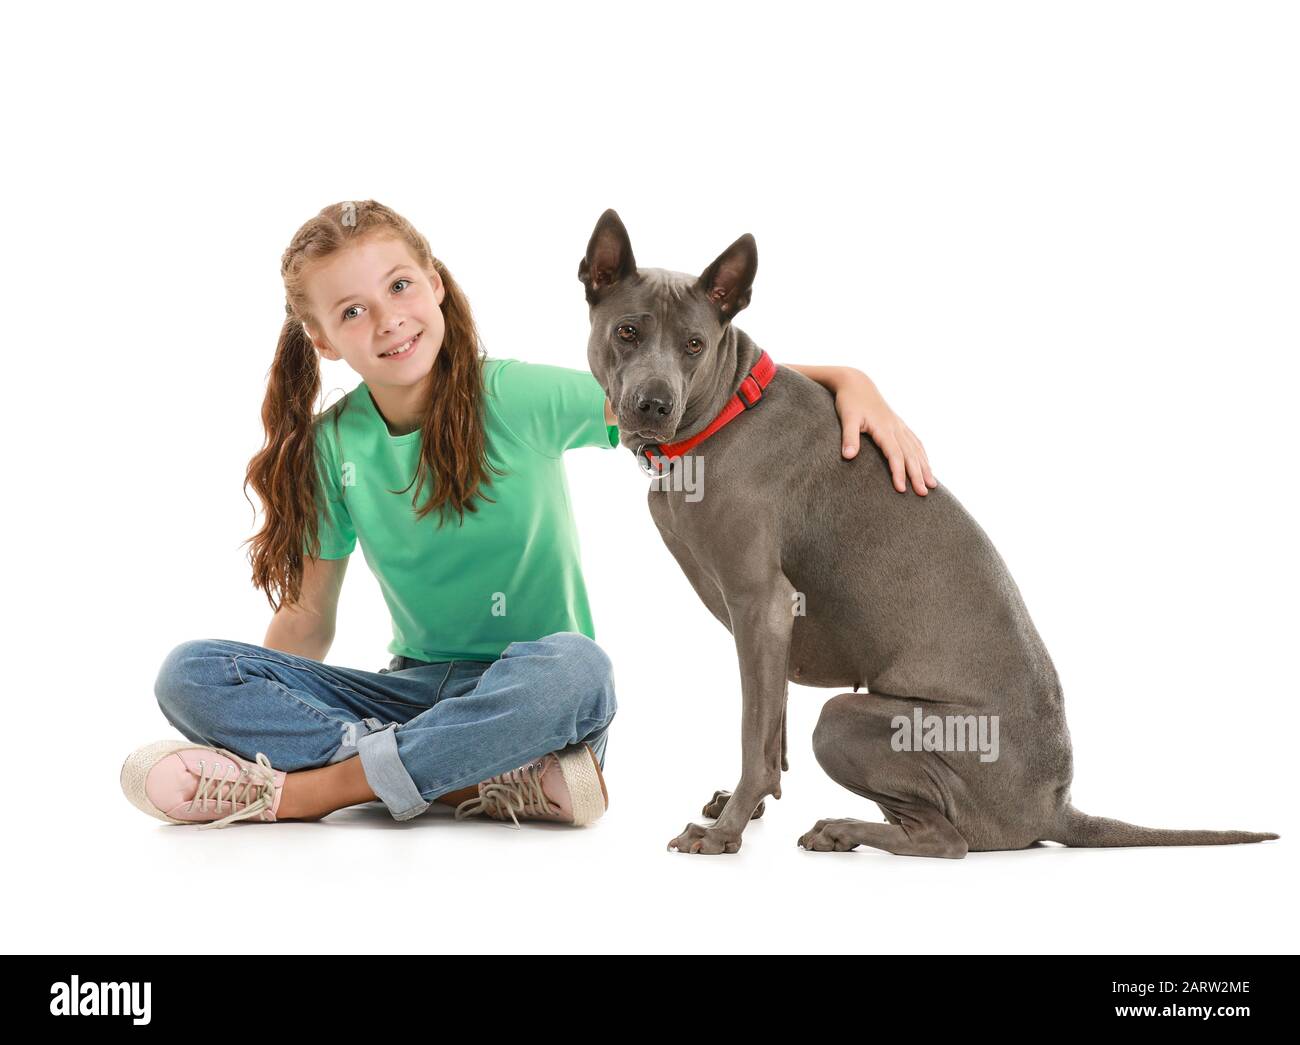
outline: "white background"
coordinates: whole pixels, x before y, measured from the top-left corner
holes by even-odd
[[[4,947],[45,952],[400,950],[1251,952],[1295,949],[1295,392],[1297,335],[1297,18],[1288,4],[683,4],[654,4],[78,6],[12,16],[3,74],[6,520]],[[790,774],[734,858],[670,855],[664,846],[739,769],[738,678],[731,636],[698,603],[648,518],[644,480],[627,451],[575,450],[568,465],[599,640],[614,659],[620,704],[609,747],[610,812],[589,830],[456,822],[438,813],[399,825],[379,805],[354,808],[320,822],[199,832],[146,819],[118,791],[118,766],[136,745],[172,734],[151,693],[162,657],[187,638],[263,640],[271,610],[250,583],[243,541],[256,530],[242,475],[263,434],[258,413],[282,315],[279,257],[297,227],[326,203],[371,197],[409,216],[469,293],[490,354],[584,368],[588,317],[575,269],[600,211],[619,209],[641,264],[697,273],[742,231],[756,235],[761,259],[752,305],[737,322],[781,362],[852,364],[865,370],[925,444],[936,473],[984,527],[1008,563],[1062,678],[1075,750],[1074,802],[1085,811],[1154,826],[1274,830],[1280,841],[1236,847],[973,854],[961,862],[799,851],[794,840],[822,816],[880,817],[876,808],[833,784],[815,764],[808,737],[829,691],[790,689]],[[389,617],[359,553],[349,569],[331,662],[375,671],[388,664]],[[336,362],[324,370],[332,399],[358,379]]]

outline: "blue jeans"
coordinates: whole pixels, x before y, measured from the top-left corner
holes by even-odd
[[[190,741],[225,748],[250,761],[262,751],[276,770],[292,771],[323,766],[359,755],[369,787],[399,821],[423,814],[438,796],[473,785],[573,743],[588,742],[603,768],[607,732],[616,710],[611,660],[595,642],[579,633],[561,632],[533,641],[514,642],[494,661],[461,660],[427,663],[398,656],[381,672],[336,667],[292,654],[235,641],[199,640],[181,643],[165,658],[154,688],[164,716]]]

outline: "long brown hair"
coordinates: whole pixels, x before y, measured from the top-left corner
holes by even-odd
[[[264,445],[248,464],[244,491],[252,484],[266,511],[262,529],[243,544],[251,544],[252,584],[264,591],[273,611],[300,600],[305,547],[313,558],[320,552],[317,505],[323,503],[315,461],[315,405],[321,386],[319,356],[303,326],[305,320],[318,330],[321,326],[310,313],[304,277],[305,266],[374,236],[400,237],[423,268],[436,270],[446,289],[441,307],[446,332],[434,365],[430,399],[424,412],[419,466],[411,484],[418,520],[437,510],[441,527],[449,508],[463,520],[464,511],[477,511],[475,496],[491,501],[480,488],[491,484],[481,403],[483,386],[482,349],[467,299],[444,265],[432,253],[427,240],[406,219],[374,200],[332,203],[297,230],[280,261],[286,296],[285,315],[271,369],[261,415],[266,434]],[[423,506],[416,505],[427,477],[432,476],[432,492]]]

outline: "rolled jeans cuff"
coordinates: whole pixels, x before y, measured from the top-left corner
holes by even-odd
[[[411,776],[399,758],[395,733],[398,723],[390,723],[382,729],[359,737],[356,746],[368,784],[377,797],[386,805],[394,819],[400,821],[411,819],[425,812],[431,803],[423,799]]]

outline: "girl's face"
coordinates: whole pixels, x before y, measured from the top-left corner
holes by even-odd
[[[371,237],[310,266],[305,278],[308,297],[319,327],[303,324],[322,358],[345,361],[370,386],[414,386],[429,375],[446,331],[440,307],[446,291],[436,270],[421,270],[402,238]]]

